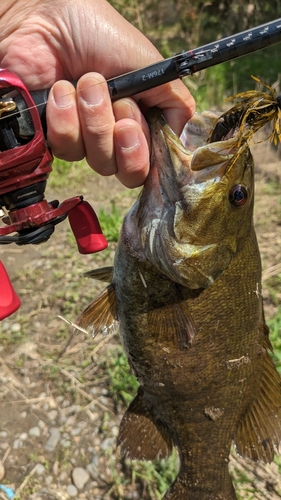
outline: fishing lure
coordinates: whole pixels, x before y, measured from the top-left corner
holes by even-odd
[[[227,98],[225,102],[240,99],[240,101],[229,110],[222,114],[210,135],[209,142],[219,141],[225,138],[232,128],[238,127],[241,134],[241,138],[250,140],[255,133],[268,122],[273,121],[271,134],[264,140],[268,139],[276,145],[281,141],[281,95],[278,96],[276,91],[270,86],[256,77],[252,75],[253,79],[267,88],[269,92],[262,92],[257,90],[253,90],[241,92],[231,97]]]

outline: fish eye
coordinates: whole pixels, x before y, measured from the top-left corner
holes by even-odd
[[[242,207],[247,201],[248,197],[248,193],[246,188],[240,184],[233,186],[229,193],[229,200],[231,204],[235,207]]]

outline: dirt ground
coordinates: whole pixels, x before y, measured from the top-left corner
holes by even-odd
[[[20,310],[1,324],[0,367],[0,460],[6,455],[4,464],[5,472],[3,477],[0,464],[0,483],[12,486],[19,499],[71,499],[69,486],[73,484],[72,469],[79,466],[91,472],[85,486],[77,489],[77,498],[95,499],[112,498],[151,498],[148,487],[120,472],[118,461],[112,463],[105,449],[118,458],[115,448],[116,431],[124,408],[123,402],[116,403],[110,394],[108,377],[102,360],[118,347],[118,336],[109,336],[104,345],[82,334],[72,336],[72,329],[57,317],[61,315],[74,321],[78,314],[104,286],[83,278],[82,273],[93,268],[112,264],[115,247],[113,242],[105,252],[87,257],[78,254],[67,221],[56,228],[55,233],[46,244],[38,246],[19,247],[12,245],[0,247],[0,256],[22,301]],[[269,285],[281,272],[281,174],[280,153],[267,142],[252,147],[256,163],[256,204],[255,219],[263,265],[263,291],[266,319],[273,317],[281,301],[280,279],[274,295]],[[60,201],[81,193],[99,212],[100,207],[108,208],[112,199],[123,213],[131,206],[135,195],[124,188],[113,178],[104,178],[94,175],[71,190],[62,189],[58,194],[48,190],[47,199],[58,197]],[[250,482],[262,491],[261,495],[247,498],[281,498],[280,479],[275,465],[272,469],[265,468],[260,476],[253,470],[253,477]],[[52,428],[60,428],[60,440],[57,446],[48,450],[46,446]],[[233,468],[240,466],[234,457],[232,461]],[[33,428],[39,428],[37,434],[29,433]],[[38,464],[43,465],[44,470],[39,474]],[[79,433],[73,435],[73,429],[80,429]],[[118,474],[119,479],[114,478],[114,471]]]

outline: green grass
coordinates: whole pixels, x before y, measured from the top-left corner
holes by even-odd
[[[105,361],[105,368],[109,378],[108,390],[115,403],[118,404],[121,400],[127,406],[132,400],[137,391],[138,385],[139,385],[134,375],[131,373],[126,356],[123,350],[119,345],[114,350],[109,353]]]
[[[152,462],[146,461],[135,461],[127,460],[126,463],[127,467],[131,470],[132,480],[133,483],[140,482],[142,486],[142,495],[145,491],[151,500],[160,499],[162,498],[163,493],[165,493],[176,477],[178,472],[179,462],[177,453],[174,449],[172,456],[166,459],[156,460]]]
[[[80,185],[84,185],[86,178],[93,174],[93,169],[92,171],[85,160],[77,162],[68,162],[64,160],[59,159],[55,157],[53,163],[53,170],[50,175],[48,182],[49,187],[59,189],[63,188],[76,187]]]
[[[278,311],[274,317],[270,320],[269,319],[268,324],[270,331],[270,338],[274,349],[273,358],[278,371],[280,371],[279,372],[281,376],[281,306]],[[280,474],[281,472],[281,467],[280,469]]]
[[[111,201],[111,210],[106,212],[103,208],[99,212],[98,218],[103,232],[108,242],[117,242],[119,237],[120,230],[123,218],[120,210],[116,206],[114,201]]]

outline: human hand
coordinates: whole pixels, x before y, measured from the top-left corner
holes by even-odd
[[[195,106],[193,99],[184,85],[179,80],[145,92],[132,98],[122,99],[111,104],[105,79],[160,61],[161,56],[151,43],[104,0],[18,0],[11,4],[10,0],[2,0],[0,8],[0,65],[17,73],[30,90],[52,87],[47,108],[48,140],[54,155],[69,161],[77,160],[86,156],[89,165],[102,175],[115,174],[122,183],[129,187],[135,187],[144,183],[149,167],[149,131],[141,110],[154,106],[161,108],[168,122],[175,132],[179,133],[186,122],[193,114]],[[76,93],[71,84],[72,80],[78,80]]]

